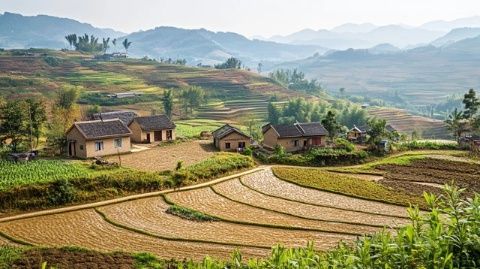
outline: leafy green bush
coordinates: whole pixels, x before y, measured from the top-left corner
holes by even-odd
[[[63,205],[72,202],[75,198],[76,194],[75,188],[70,184],[68,180],[64,179],[55,182],[48,188],[47,195],[48,200],[51,205]]]
[[[58,57],[47,56],[45,58],[44,56],[44,61],[50,66],[55,67],[60,65],[61,63],[61,59],[57,58]]]
[[[166,211],[167,213],[183,218],[190,220],[199,221],[214,221],[218,220],[217,218],[203,213],[195,210],[176,205],[171,205]]]
[[[348,152],[350,152],[354,151],[355,147],[355,145],[347,140],[342,138],[337,138],[335,141],[335,147],[336,149],[340,149],[344,150]]]
[[[401,151],[412,150],[455,150],[459,148],[457,143],[446,142],[430,141],[418,141],[413,141],[396,144],[396,149]]]
[[[240,154],[232,153],[219,153],[207,159],[196,164],[190,166],[186,168],[182,168],[179,172],[183,172],[188,171],[190,176],[188,180],[197,181],[203,179],[209,179],[217,177],[240,169],[249,168],[253,167],[255,164],[253,160],[250,156],[245,156]]]
[[[303,166],[323,166],[328,165],[351,164],[355,164],[363,162],[369,155],[364,151],[354,151],[350,152],[346,150],[342,149],[319,148],[317,149],[313,149],[305,153],[299,154],[285,154],[281,155],[275,154],[270,156],[265,159],[269,163]]]

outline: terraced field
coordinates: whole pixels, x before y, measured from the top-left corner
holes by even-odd
[[[114,203],[94,208],[7,221],[0,219],[0,230],[6,237],[0,236],[0,244],[13,244],[10,239],[34,245],[47,246],[77,246],[102,251],[150,252],[164,258],[190,258],[198,260],[207,255],[226,259],[234,249],[240,249],[245,257],[258,257],[265,256],[273,245],[280,244],[291,247],[305,246],[309,242],[313,242],[318,250],[326,250],[334,247],[341,241],[352,242],[359,236],[379,231],[385,227],[393,230],[397,227],[407,223],[406,210],[402,207],[359,199],[299,186],[276,178],[270,168],[265,168],[239,178],[227,179],[213,184],[190,189],[167,192],[162,195],[118,203]],[[167,212],[172,204],[207,214],[217,219],[212,221],[203,221],[187,219]]]
[[[368,114],[375,117],[386,120],[388,125],[389,124],[395,127],[400,132],[410,136],[414,130],[419,135],[424,138],[439,139],[451,139],[451,132],[447,128],[443,121],[420,116],[414,115],[402,109],[388,108],[369,108]]]

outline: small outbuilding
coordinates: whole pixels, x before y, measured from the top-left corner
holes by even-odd
[[[131,146],[130,139],[131,131],[120,119],[113,119],[111,120],[99,120],[79,122],[75,122],[66,133],[67,143],[67,150],[68,156],[85,159],[87,158],[100,157],[104,156],[130,152]]]
[[[347,133],[347,139],[352,142],[361,143],[365,142],[367,137],[367,128],[364,126],[357,127],[355,124]]]
[[[282,146],[288,152],[293,152],[305,150],[316,147],[322,147],[326,145],[327,131],[322,124],[318,122],[306,123],[301,123],[297,122],[297,123],[286,125],[276,125],[268,124],[262,127],[262,131],[264,139],[263,142],[263,146],[267,148],[272,149],[278,146]]]
[[[228,124],[227,124],[212,132],[214,146],[221,151],[242,151],[246,148],[250,146],[252,142],[252,138],[241,131],[239,129]]]
[[[137,117],[133,118],[132,122],[128,125],[132,132],[132,141],[138,143],[149,143],[175,140],[176,137],[175,132],[176,125],[165,115],[155,115],[149,116]]]

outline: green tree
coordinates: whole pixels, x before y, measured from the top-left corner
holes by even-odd
[[[470,120],[476,115],[478,111],[480,106],[480,102],[476,95],[476,93],[474,89],[470,89],[469,92],[464,95],[463,103],[465,107],[465,109],[463,113],[464,118]]]
[[[204,90],[200,87],[196,86],[193,86],[182,90],[180,97],[182,101],[183,108],[186,115],[193,114],[193,110],[199,107],[206,102],[206,95]]]
[[[53,108],[54,112],[53,114],[60,117],[61,123],[63,127],[64,132],[69,128],[73,121],[73,117],[75,113],[77,99],[78,101],[79,93],[76,88],[67,88],[65,89],[61,89],[57,94],[55,102]]]
[[[114,51],[116,52],[117,40],[115,37],[112,41],[112,43],[114,47]]]
[[[26,113],[28,105],[25,101],[15,100],[8,100],[0,109],[0,118],[1,116],[0,133],[2,142],[3,144],[6,140],[10,140],[10,144],[14,152],[18,151],[18,147],[22,142],[25,138],[28,130],[25,119],[28,117]]]
[[[110,37],[106,38],[103,38],[102,43],[103,49],[103,51],[105,54],[110,46],[109,45],[110,41]]]
[[[254,140],[259,141],[261,140],[262,136],[262,132],[261,127],[262,127],[261,123],[254,115],[250,114],[246,116],[242,119],[243,125],[247,127],[248,133]]]
[[[218,69],[241,69],[242,62],[239,59],[232,57],[228,59],[224,62],[225,63],[215,65],[215,68]]]
[[[369,134],[369,138],[368,142],[372,145],[374,145],[377,143],[386,136],[387,132],[386,127],[386,121],[382,119],[371,119],[367,121],[368,130],[367,131],[368,136]]]
[[[70,34],[66,36],[65,37],[65,38],[69,44],[71,50],[72,49],[73,49],[77,43],[77,35],[75,34]]]
[[[133,42],[128,41],[128,39],[124,39],[124,42],[123,40],[122,44],[125,50],[125,53],[128,54],[128,50],[132,43]]]
[[[341,127],[337,122],[335,113],[331,111],[328,111],[326,117],[322,120],[322,124],[328,132],[328,135],[331,141],[333,142],[339,131]]]
[[[455,108],[454,110],[448,117],[445,121],[446,124],[448,129],[453,132],[454,137],[458,140],[466,130],[466,123],[464,113]]]
[[[281,113],[277,107],[271,102],[270,101],[267,108],[268,112],[268,122],[272,124],[278,124],[280,119]]]
[[[172,117],[173,107],[174,101],[173,94],[172,90],[166,90],[165,92],[164,90],[163,98],[162,103],[163,101],[163,108],[166,115],[170,118]]]
[[[41,137],[44,126],[47,120],[46,112],[46,108],[44,103],[42,100],[26,99],[27,109],[27,117],[29,133],[30,147],[32,150],[38,146],[40,137]]]

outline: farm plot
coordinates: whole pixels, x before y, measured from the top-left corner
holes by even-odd
[[[325,206],[358,212],[395,217],[406,217],[407,213],[404,207],[386,204],[380,202],[368,201],[361,199],[349,197],[343,195],[331,193],[309,188],[303,187],[284,181],[280,180],[274,176],[271,170],[267,170],[245,177],[241,181],[248,187],[273,196],[285,198],[315,205]]]
[[[116,227],[104,221],[101,216],[92,209],[53,215],[49,215],[27,219],[18,220],[0,224],[0,231],[8,235],[39,246],[77,246],[105,252],[121,251],[134,253],[139,252],[150,252],[164,258],[175,258],[179,259],[190,258],[197,260],[206,255],[214,257],[224,258],[228,257],[235,247],[222,245],[165,240],[145,235]],[[239,247],[244,255],[254,257],[263,256],[270,251],[258,248],[251,248]]]
[[[122,155],[121,160],[123,166],[144,171],[161,171],[174,169],[178,162],[182,160],[184,165],[190,165],[203,160],[215,154],[215,149],[210,141],[189,141],[173,145],[169,145],[160,147],[154,147],[148,150]],[[118,162],[118,157],[116,156],[106,158],[111,161]]]
[[[111,220],[122,225],[143,230],[156,235],[174,238],[183,238],[191,240],[200,240],[227,244],[246,245],[252,245],[268,249],[275,244],[282,244],[286,246],[297,247],[303,247],[310,241],[315,242],[315,246],[319,249],[327,249],[337,244],[339,240],[353,239],[345,236],[337,236],[325,233],[305,231],[281,229],[276,229],[258,226],[252,226],[220,221],[199,222],[188,220],[166,213],[169,206],[161,197],[138,200],[104,207],[98,209],[102,212]]]
[[[452,182],[462,188],[466,188],[466,194],[471,196],[475,192],[480,192],[480,166],[475,163],[470,163],[463,161],[455,161],[444,159],[425,158],[413,161],[409,164],[403,165],[386,164],[377,166],[376,169],[385,171],[385,179],[379,181],[381,184],[398,189],[411,192],[420,195],[425,191],[436,193],[442,193],[441,187],[446,184],[451,184]]]
[[[334,225],[316,220],[302,218],[272,211],[236,202],[223,197],[210,188],[202,188],[189,191],[172,193],[166,196],[171,201],[182,206],[194,209],[210,215],[218,217],[225,220],[236,222],[241,222],[247,224],[257,224],[268,226],[314,230],[319,231],[337,233],[347,235],[361,235],[378,229],[370,227],[360,227],[357,225],[338,223]]]
[[[397,218],[344,210],[334,208],[302,203],[297,201],[284,199],[265,195],[250,188],[242,184],[240,180],[233,180],[213,186],[217,193],[236,201],[247,204],[252,204],[253,206],[285,213],[296,216],[330,222],[333,226],[336,223],[346,223],[359,225],[360,230],[366,226],[374,231],[374,227],[378,228],[399,226],[406,223],[406,219]],[[247,177],[258,176],[255,174],[245,176]]]

